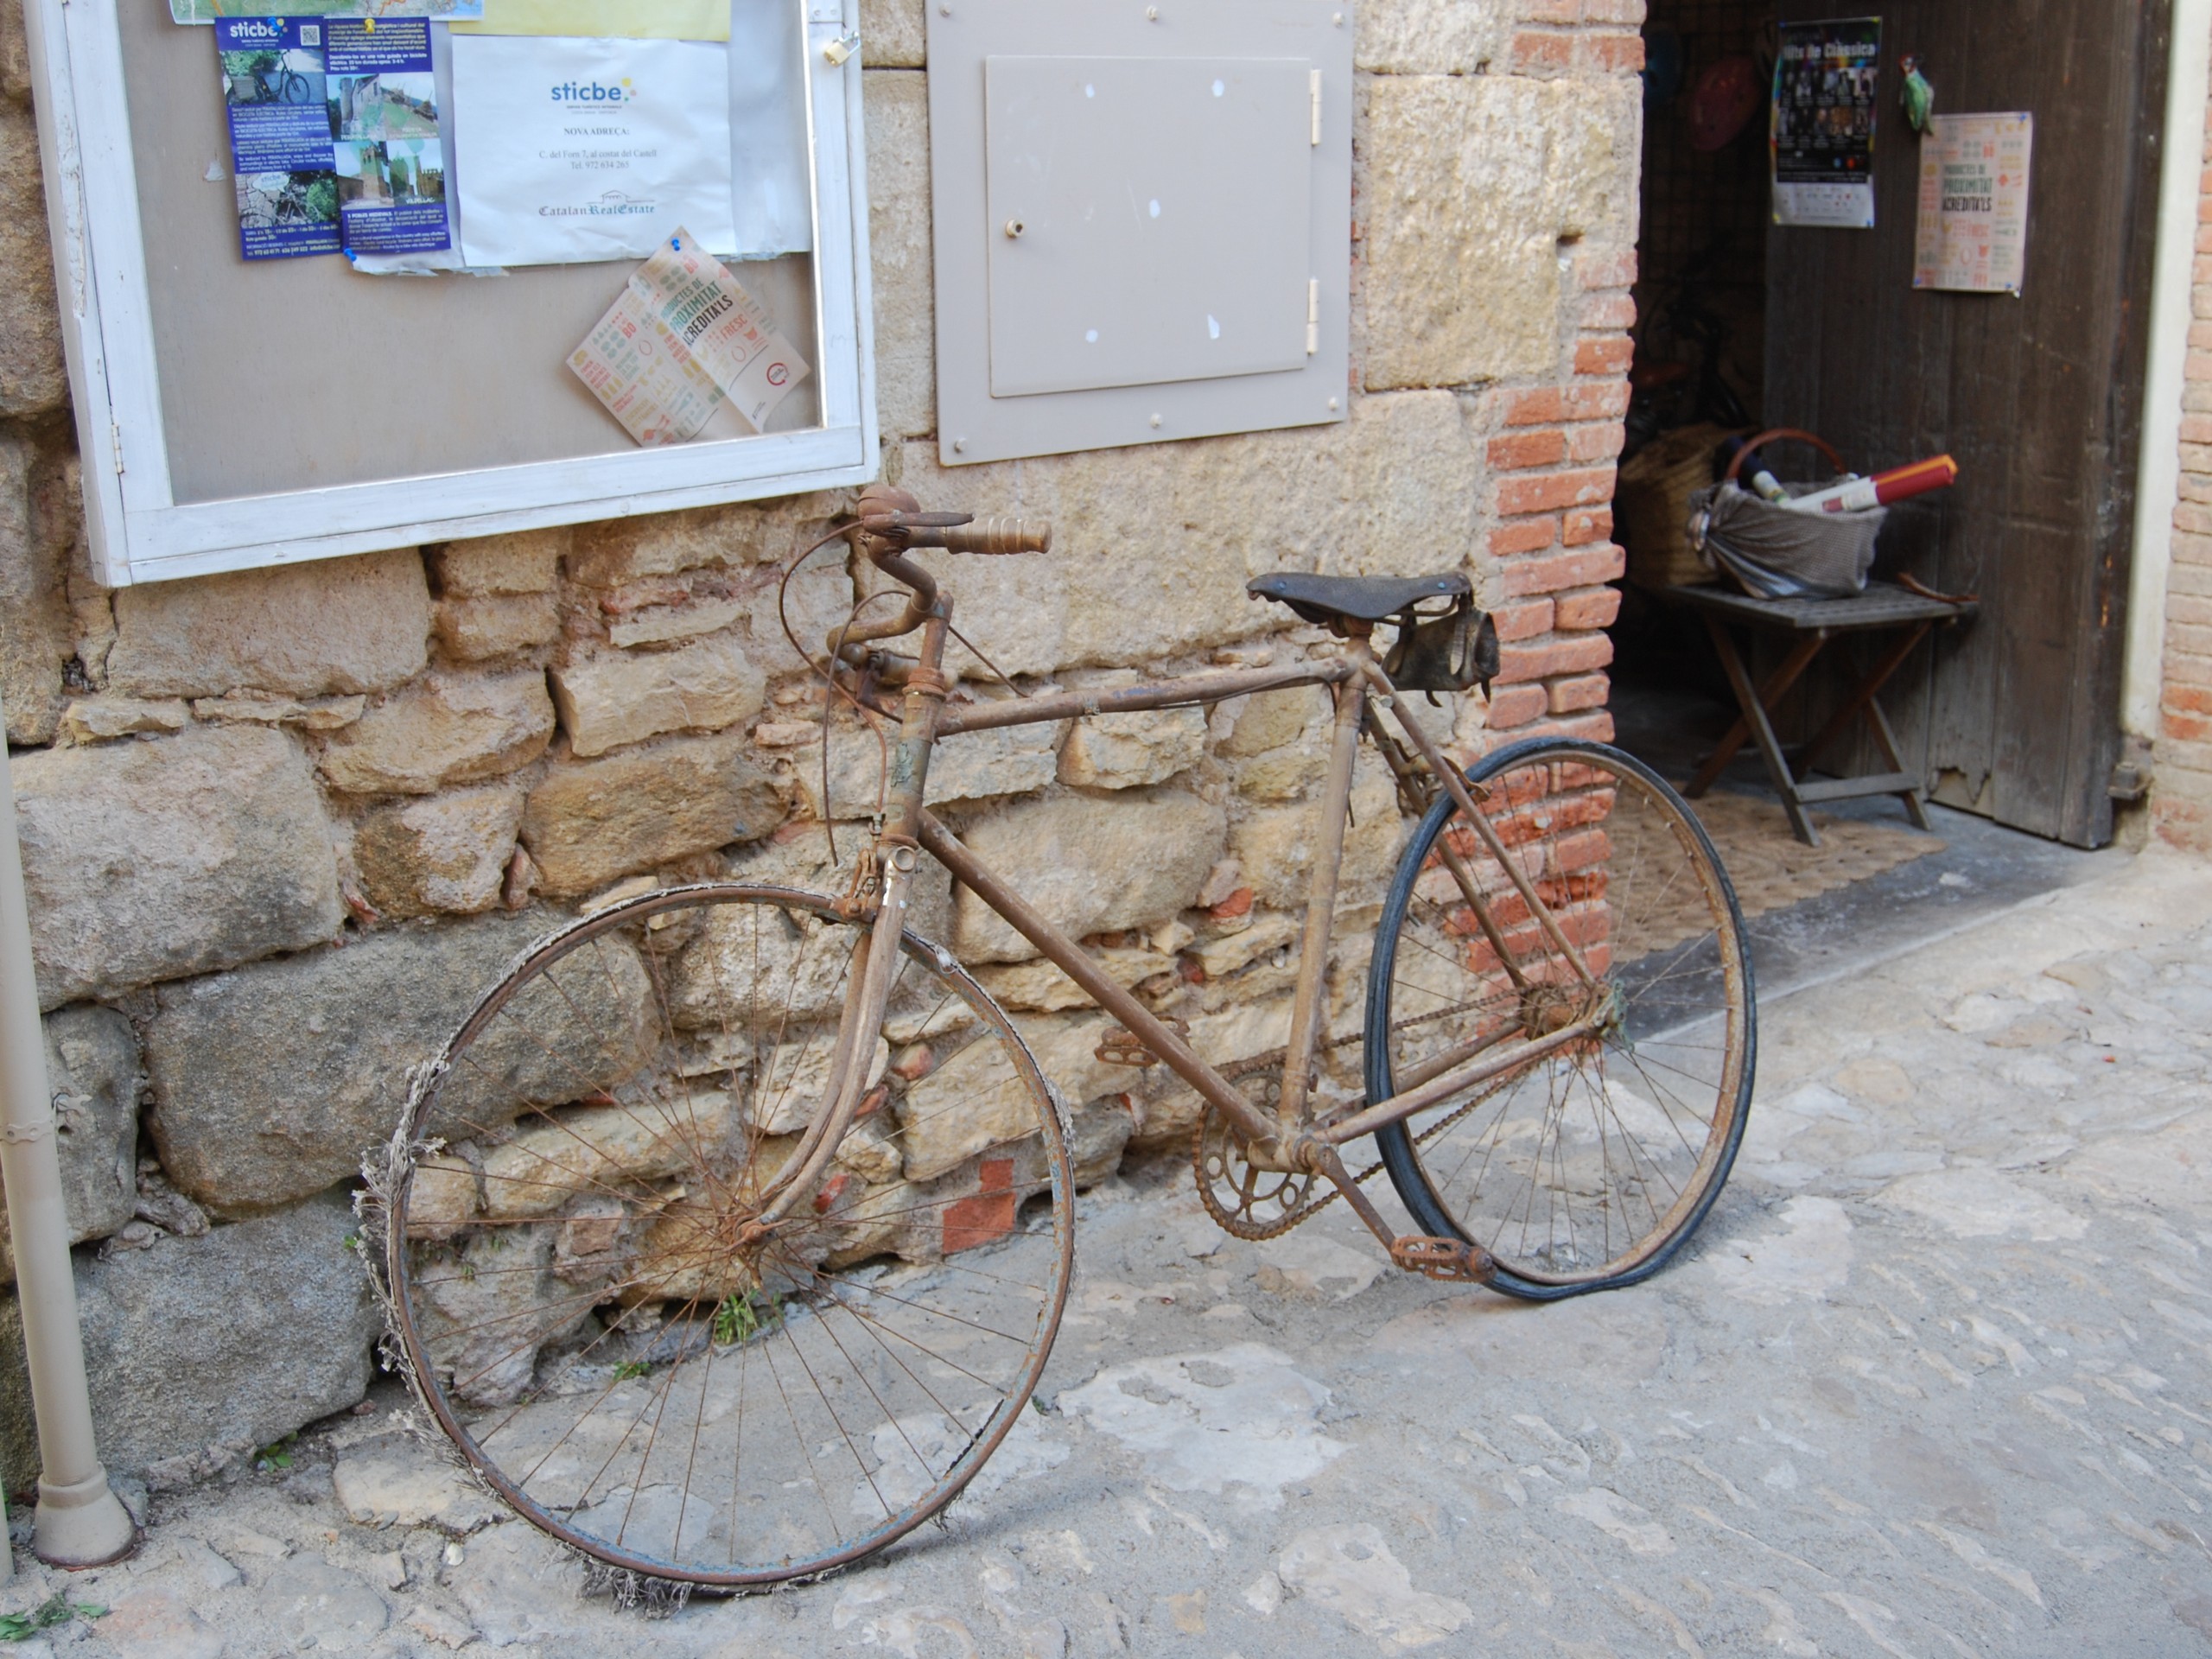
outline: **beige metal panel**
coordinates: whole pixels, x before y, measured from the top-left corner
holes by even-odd
[[[165,7],[137,3],[118,8],[162,410],[175,502],[181,504],[634,452],[635,445],[566,366],[565,357],[615,297],[629,269],[626,264],[531,268],[498,277],[362,277],[339,256],[247,262],[238,255],[228,141],[209,30],[171,24]],[[810,261],[799,255],[738,268],[792,339],[815,340]],[[773,429],[795,430],[818,423],[816,383],[810,379],[777,411]],[[740,436],[742,429],[709,426],[703,437]]]
[[[963,0],[927,9],[940,456],[949,465],[1342,420],[1348,366],[1353,8],[1341,0],[1174,0],[1053,6],[1028,0]],[[1011,60],[1084,60],[1128,84],[1133,118],[1121,126],[1064,108],[1017,111],[1012,87],[988,88],[986,75],[1047,76]],[[1194,87],[1209,101],[1217,78],[1230,103],[1232,72],[1254,82],[1249,124],[1212,141],[1184,101]],[[1150,202],[1157,196],[1166,227],[1172,201],[1194,197],[1226,226],[1173,225],[1180,243],[1151,236]],[[1140,334],[1107,365],[1089,364],[1090,328]],[[1293,65],[1304,75],[1292,105],[1303,117],[1294,142],[1278,143]],[[1031,183],[1050,195],[1041,213],[999,204]],[[1050,268],[1039,272],[1020,264],[1040,222]],[[1127,233],[1136,179],[1164,173],[1171,182],[1135,194],[1138,232]],[[1302,173],[1303,208],[1288,203],[1292,171]],[[1009,137],[1003,122],[1018,114],[1027,128]]]
[[[988,215],[1001,234],[989,238],[990,385],[993,397],[1153,384],[1299,369],[1306,358],[1313,162],[1310,138],[1313,63],[1302,59],[995,57],[986,60]]]

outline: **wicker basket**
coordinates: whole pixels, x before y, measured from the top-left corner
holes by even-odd
[[[1691,494],[1714,482],[1713,455],[1730,430],[1714,424],[1700,424],[1668,433],[1642,448],[1620,468],[1614,506],[1615,531],[1625,550],[1628,580],[1647,588],[1662,588],[1712,581],[1713,573],[1690,544],[1686,530]]]

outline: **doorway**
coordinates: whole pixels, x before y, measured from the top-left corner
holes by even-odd
[[[2112,772],[2120,755],[2120,671],[2157,201],[2158,128],[2168,51],[2165,0],[1891,0],[1882,5],[1873,156],[1875,225],[1871,230],[1789,228],[1771,224],[1767,93],[1782,23],[1834,18],[1840,9],[1816,0],[1649,0],[1635,401],[1615,522],[1631,563],[1616,636],[1615,715],[1624,740],[1680,779],[1735,711],[1701,622],[1666,596],[1669,582],[1702,575],[1681,533],[1681,500],[1724,434],[1767,426],[1819,432],[1863,473],[1948,452],[1962,469],[1954,488],[1894,508],[1874,574],[1980,599],[1980,615],[1918,648],[1884,694],[1902,752],[1943,805],[2082,849],[2113,836]],[[2031,111],[2037,124],[2025,279],[2018,296],[1916,291],[1912,283],[1922,139],[1904,117],[1901,58],[1922,63],[1941,113]],[[1808,737],[1833,711],[1846,675],[1817,664],[1780,709],[1783,737]],[[1846,747],[1826,762],[1840,772],[1878,769]]]

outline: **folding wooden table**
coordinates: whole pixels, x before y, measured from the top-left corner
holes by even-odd
[[[1905,768],[1878,694],[1919,644],[1938,626],[1954,626],[1977,613],[1975,602],[1925,597],[1889,582],[1873,582],[1864,594],[1852,598],[1763,600],[1713,584],[1672,588],[1669,595],[1701,613],[1740,708],[1741,715],[1684,791],[1694,799],[1707,791],[1747,741],[1755,741],[1798,841],[1814,847],[1820,842],[1806,809],[1814,804],[1885,794],[1898,797],[1915,826],[1928,830],[1924,778]],[[1900,636],[1862,675],[1828,721],[1798,753],[1794,771],[1770,721],[1775,707],[1831,639],[1845,634],[1885,632]],[[1800,779],[1862,714],[1888,772],[1808,782]],[[1796,642],[1763,686],[1755,686],[1730,630],[1730,623],[1789,634]]]

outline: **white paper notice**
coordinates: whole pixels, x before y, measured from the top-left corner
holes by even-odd
[[[600,261],[646,256],[680,226],[692,226],[709,250],[734,252],[727,47],[702,41],[454,35],[451,40],[454,108],[450,122],[457,154],[463,257],[469,266],[510,266]]]
[[[1915,288],[2019,295],[2024,280],[2033,130],[2031,113],[1936,116],[1923,143]]]

